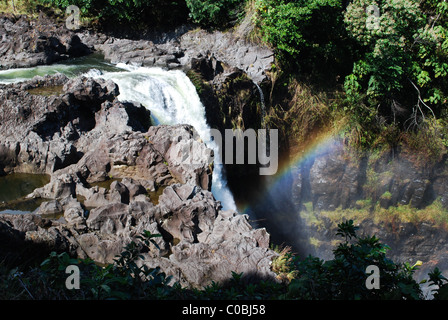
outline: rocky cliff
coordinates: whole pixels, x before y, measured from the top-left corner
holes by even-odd
[[[41,13],[37,19],[31,20],[24,16],[12,16],[0,15],[0,70],[4,69],[26,67],[48,64],[74,57],[82,56],[92,52],[90,48],[83,44],[77,34],[69,30],[62,24],[56,22]]]
[[[419,280],[427,277],[427,273],[438,267],[444,274],[448,272],[448,258],[446,248],[448,244],[447,228],[448,224],[447,188],[446,158],[432,164],[418,165],[413,161],[413,157],[398,148],[390,151],[356,153],[336,137],[322,148],[290,166],[288,171],[274,181],[253,207],[258,219],[262,220],[261,225],[267,227],[274,242],[286,242],[294,246],[295,251],[304,256],[311,254],[326,260],[333,258],[332,250],[341,238],[336,235],[338,223],[351,219],[360,227],[359,234],[369,236],[376,235],[381,241],[389,246],[388,257],[397,262],[407,262],[413,266],[419,259],[423,263],[416,275]]]
[[[30,81],[0,87],[0,103],[2,110],[0,117],[0,149],[1,169],[3,174],[18,172],[51,174],[50,183],[29,194],[26,198],[38,198],[44,201],[34,213],[19,215],[0,214],[1,238],[13,239],[27,243],[40,244],[58,251],[65,251],[82,258],[88,257],[100,263],[111,263],[124,246],[145,230],[162,235],[158,240],[159,249],[146,253],[144,263],[152,267],[157,266],[185,286],[199,287],[229,278],[231,271],[265,277],[276,277],[270,269],[270,261],[276,254],[269,247],[270,238],[266,230],[252,228],[246,215],[221,210],[221,205],[210,192],[212,167],[207,156],[211,152],[202,141],[193,127],[187,125],[165,126],[150,126],[150,112],[139,104],[118,102],[119,87],[113,82],[82,77],[70,80],[61,75],[37,77]],[[49,95],[37,95],[35,89],[56,88],[60,91]],[[3,246],[2,250],[12,252],[13,248]],[[195,155],[194,161],[187,160]],[[198,154],[204,158],[196,159]]]

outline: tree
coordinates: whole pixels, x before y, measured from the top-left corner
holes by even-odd
[[[447,2],[408,0],[353,0],[347,8],[344,19],[349,35],[359,44],[360,59],[354,63],[353,72],[346,77],[345,90],[354,104],[361,103],[366,105],[374,115],[380,115],[387,118],[389,122],[397,122],[406,127],[417,126],[428,116],[437,116],[445,112],[448,89],[448,83],[446,79],[448,72],[448,36],[447,20],[448,6]],[[378,9],[378,15],[374,17],[368,9],[372,6]],[[372,17],[375,22],[372,26]]]
[[[129,1],[125,0],[38,0],[42,3],[58,7],[64,10],[70,5],[75,5],[79,7],[83,16],[99,19],[106,27],[118,22],[118,23],[125,24],[129,27],[139,27],[140,25],[149,26],[172,26],[176,24],[181,23],[186,20],[187,9],[184,1],[146,0],[133,0]]]
[[[303,67],[310,64],[315,67],[323,63],[327,66],[337,60],[345,58],[347,52],[341,42],[345,36],[345,30],[343,22],[343,5],[341,0],[301,0],[297,1],[285,0],[257,0],[255,4],[256,10],[255,22],[260,30],[264,40],[272,45],[276,50],[284,64],[291,62],[296,62],[295,66],[299,65]]]
[[[185,0],[190,13],[189,14],[193,21],[205,27],[214,27],[223,28],[229,25],[229,23],[237,18],[238,12],[245,1],[235,0]]]

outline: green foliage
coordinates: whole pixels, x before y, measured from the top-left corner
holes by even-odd
[[[137,262],[144,257],[140,253],[150,250],[154,246],[158,247],[153,238],[161,236],[154,235],[145,230],[142,235],[137,237],[138,242],[131,242],[125,247],[123,252],[114,259],[115,263],[103,266],[96,264],[92,259],[73,259],[65,252],[59,253],[53,252],[36,268],[31,269],[26,275],[14,269],[8,275],[8,284],[15,283],[19,287],[26,289],[22,294],[15,297],[22,299],[140,299],[149,299],[162,298],[171,294],[176,289],[168,285],[169,278],[157,268],[149,268],[145,265]],[[69,265],[77,266],[80,271],[80,289],[67,289],[65,283],[68,276],[65,271]]]
[[[303,260],[297,260],[296,267],[298,273],[296,279],[292,280],[286,297],[296,299],[348,299],[352,300],[367,299],[402,299],[411,300],[423,298],[419,285],[412,277],[417,266],[411,267],[407,264],[397,264],[386,258],[387,246],[380,243],[378,237],[358,237],[356,233],[357,228],[351,220],[338,225],[338,234],[346,239],[334,249],[334,260],[325,261],[311,256]],[[370,264],[378,267],[380,271],[380,289],[370,290],[364,285],[367,278],[366,269]],[[352,244],[349,240],[355,240]]]
[[[277,51],[283,65],[299,66],[303,68],[310,67],[309,70],[316,68],[323,62],[327,63],[326,67],[346,59],[350,52],[342,44],[342,40],[345,36],[345,31],[343,23],[343,6],[341,0],[302,0],[298,1],[284,0],[256,0],[255,4],[256,12],[254,19],[263,36],[263,40],[271,44]]]
[[[285,247],[281,250],[277,250],[280,256],[273,258],[271,266],[272,271],[278,275],[277,278],[285,282],[289,282],[296,277],[296,271],[294,267],[294,256],[292,252],[290,247]]]
[[[411,266],[407,263],[397,264],[386,258],[387,246],[381,243],[375,236],[357,237],[357,229],[352,220],[339,223],[337,234],[344,239],[334,250],[334,259],[327,262],[312,256],[302,259],[292,254],[288,247],[279,251],[279,256],[273,263],[273,270],[286,277],[280,277],[281,282],[270,279],[254,279],[233,271],[228,281],[221,283],[214,282],[201,289],[184,289],[178,283],[170,284],[171,279],[161,272],[159,268],[149,268],[138,261],[143,258],[142,253],[157,248],[157,242],[153,239],[161,235],[154,235],[147,231],[138,237],[136,242],[130,242],[112,264],[102,266],[89,259],[73,259],[66,253],[52,253],[40,265],[24,273],[15,268],[10,270],[0,264],[0,298],[5,299],[162,299],[232,300],[305,299],[402,299],[411,300],[423,298],[420,286],[412,277],[420,263]],[[429,274],[429,285],[435,287],[432,292],[435,299],[448,299],[448,281],[437,268]],[[80,288],[71,290],[64,286],[68,275],[64,272],[69,265],[79,266],[80,274]],[[371,290],[367,289],[365,283],[368,276],[365,269],[370,265],[376,265],[380,270],[380,289]]]
[[[151,26],[166,26],[180,23],[186,19],[187,10],[184,1],[145,0],[133,0],[129,1],[125,0],[37,0],[42,3],[51,6],[57,7],[64,10],[70,5],[74,5],[79,6],[82,16],[98,19],[106,24],[115,22],[124,23],[132,22],[132,25],[136,25],[143,24]]]
[[[399,122],[404,126],[418,126],[422,119],[430,115],[440,115],[445,108],[448,89],[446,78],[448,67],[447,15],[448,7],[446,2],[407,0],[381,0],[377,1],[363,0],[353,0],[347,8],[344,20],[349,34],[359,45],[360,58],[354,63],[353,72],[345,78],[345,89],[349,99],[355,104],[363,103],[372,115],[380,115],[386,117],[389,122]],[[369,5],[376,5],[380,11],[377,19],[365,10]],[[376,25],[372,26],[369,21],[376,19]]]
[[[284,0],[256,0],[254,21],[262,38],[276,50],[280,68],[287,72],[319,89],[325,83],[326,91],[343,92],[335,101],[334,114],[348,119],[346,133],[351,145],[365,149],[378,143],[385,128],[397,128],[402,131],[419,130],[428,118],[448,119],[447,101],[448,93],[448,5],[447,1],[425,0],[353,0],[349,1],[327,0],[298,1]],[[400,135],[395,132],[390,141],[382,141],[393,147],[399,144]],[[366,9],[374,5],[379,9],[378,17]]]
[[[245,1],[235,0],[186,0],[187,7],[189,8],[190,12],[189,14],[193,21],[205,27],[218,27],[222,28],[227,26],[230,21],[236,19],[243,6]]]
[[[429,278],[429,285],[432,286],[436,286],[437,288],[432,290],[431,293],[433,294],[434,300],[448,300],[448,279],[441,274],[440,270],[436,267],[433,271],[428,274]]]

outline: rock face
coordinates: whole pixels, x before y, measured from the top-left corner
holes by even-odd
[[[0,143],[1,172],[6,173],[14,172],[45,173],[49,174],[79,161],[93,146],[89,141],[98,142],[100,137],[130,132],[134,129],[140,130],[149,128],[149,111],[142,106],[129,103],[124,104],[114,99],[118,93],[118,88],[112,81],[96,80],[85,78],[70,80],[64,76],[59,75],[54,77],[35,77],[32,81],[6,86],[0,86],[0,103],[3,107],[1,116],[2,128]],[[61,95],[44,96],[31,94],[27,91],[38,86],[50,87],[56,85],[61,87]],[[142,117],[131,120],[128,114],[140,114]]]
[[[270,261],[277,254],[269,249],[269,235],[265,229],[253,229],[248,220],[248,216],[221,210],[221,205],[210,192],[212,172],[209,156],[211,152],[192,127],[187,125],[165,126],[151,126],[149,111],[140,105],[118,101],[119,88],[114,82],[82,77],[70,80],[61,75],[50,77],[37,77],[28,82],[0,86],[0,103],[2,110],[0,117],[0,155],[3,174],[14,172],[45,173],[51,175],[50,183],[36,190],[26,197],[45,200],[33,214],[21,215],[0,215],[0,233],[39,245],[49,246],[54,250],[63,250],[82,258],[90,258],[100,263],[112,263],[115,256],[122,251],[124,246],[145,230],[163,236],[157,239],[160,249],[145,253],[144,263],[151,267],[160,266],[162,270],[185,286],[199,287],[230,278],[231,271],[265,277],[276,277],[270,269]],[[60,94],[48,96],[31,94],[38,85],[42,88],[58,86]]]
[[[79,34],[80,39],[89,46],[104,53],[105,58],[113,63],[125,63],[139,66],[160,67],[171,69],[178,68],[189,70],[193,59],[211,56],[216,60],[229,66],[243,71],[252,80],[258,83],[265,81],[268,77],[267,73],[271,68],[274,58],[274,54],[272,50],[260,45],[256,45],[244,40],[244,37],[238,34],[238,30],[234,32],[217,32],[210,33],[200,30],[182,30],[176,32],[165,39],[141,40],[118,39],[100,34],[85,32]]]
[[[422,209],[437,199],[448,209],[447,176],[443,169],[445,160],[438,164],[423,168],[417,167],[404,155],[398,152],[385,154],[381,156],[367,154],[357,158],[350,155],[340,141],[335,140],[329,148],[301,166],[295,173],[293,192],[296,203],[299,209],[305,202],[312,202],[313,208],[318,211],[327,210],[333,210],[339,207],[344,208],[355,208],[357,200],[371,199],[373,203],[379,202],[382,208],[386,209],[391,206],[408,205],[418,209]]]
[[[65,28],[65,26],[58,24],[41,14],[37,20],[31,21],[24,16],[18,18],[5,16],[0,16],[0,69],[27,67],[52,63],[72,57],[77,57],[92,53],[91,49],[81,42],[80,38],[73,32]]]
[[[242,70],[252,80],[258,83],[265,81],[267,77],[267,71],[270,71],[274,60],[274,52],[266,47],[251,44],[240,37],[236,33],[226,33],[218,32],[208,33],[203,30],[199,31],[186,33],[180,39],[180,47],[185,48],[184,55],[181,59],[186,64],[190,62],[192,58],[211,56],[215,59],[231,67]]]
[[[270,189],[258,205],[257,211],[266,214],[256,218],[269,220],[271,225],[266,225],[273,239],[278,242],[276,228],[280,229],[282,240],[292,244],[303,257],[312,254],[325,260],[332,259],[336,240],[342,240],[336,235],[338,223],[352,218],[360,228],[358,235],[375,236],[390,247],[387,256],[396,262],[408,262],[412,265],[421,260],[423,264],[416,273],[417,280],[428,278],[427,274],[437,266],[444,274],[448,272],[446,248],[448,244],[446,217],[447,207],[447,187],[446,158],[436,164],[417,167],[404,152],[397,150],[393,153],[353,155],[340,140],[336,138],[327,144],[324,150],[320,150],[294,167],[275,184]]]

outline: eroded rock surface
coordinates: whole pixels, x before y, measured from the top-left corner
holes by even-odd
[[[30,20],[26,16],[12,17],[4,15],[0,16],[0,69],[19,68],[48,64],[74,57],[85,56],[93,51],[82,42],[76,33],[67,29],[61,24],[57,24],[52,20],[41,14],[37,20]]]
[[[270,269],[270,263],[276,253],[269,249],[269,235],[265,229],[255,229],[249,224],[248,216],[221,210],[221,204],[210,191],[212,178],[211,151],[202,141],[193,127],[186,125],[164,126],[150,126],[150,112],[140,105],[129,102],[125,103],[118,101],[119,87],[110,81],[81,77],[70,80],[63,76],[37,77],[29,82],[0,86],[0,99],[3,111],[0,115],[1,167],[4,174],[13,172],[46,173],[52,176],[47,185],[34,190],[27,198],[39,198],[45,200],[34,213],[23,215],[0,215],[0,232],[37,244],[49,246],[53,250],[65,251],[82,258],[90,258],[100,263],[111,263],[126,245],[146,230],[163,236],[157,239],[159,248],[144,254],[144,263],[151,267],[160,266],[163,271],[185,286],[199,287],[229,278],[232,271],[249,275],[274,278],[275,274]],[[60,93],[48,96],[36,95],[26,91],[41,86],[60,86]]]

